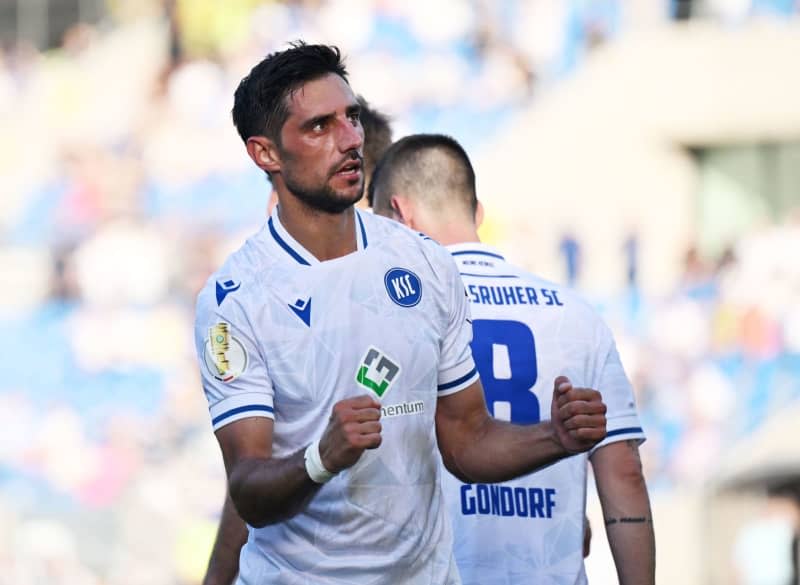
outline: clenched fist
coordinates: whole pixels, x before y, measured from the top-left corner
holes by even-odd
[[[606,406],[603,402],[601,394],[596,390],[588,388],[575,388],[566,376],[560,376],[555,379],[553,397],[551,408],[551,420],[556,432],[557,438],[565,450],[573,454],[589,450],[606,437]]]
[[[320,440],[319,450],[322,463],[327,470],[333,473],[337,473],[354,465],[365,450],[379,447],[381,443],[380,403],[368,395],[364,395],[342,400],[334,405],[329,422]]]

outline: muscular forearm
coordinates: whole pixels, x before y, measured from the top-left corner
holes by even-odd
[[[203,581],[203,585],[232,585],[238,573],[240,550],[247,540],[248,534],[247,526],[237,512],[228,494],[227,493],[216,538],[209,562],[206,575]]]
[[[472,438],[452,451],[449,457],[445,457],[445,462],[451,472],[462,480],[472,482],[496,482],[505,481],[536,470],[553,463],[564,457],[569,455],[556,439],[551,423],[545,422],[534,425],[515,425],[487,417]]]
[[[599,495],[603,511],[606,532],[617,570],[620,585],[652,585],[655,581],[655,543],[649,497],[639,461],[638,448],[634,440],[601,448],[592,458]]]
[[[285,459],[271,458],[267,459],[255,458],[241,459],[229,475],[230,495],[240,516],[251,526],[258,527],[282,521],[293,516],[305,507],[310,498],[318,491],[320,485],[311,480],[306,470],[304,460],[304,449]]]

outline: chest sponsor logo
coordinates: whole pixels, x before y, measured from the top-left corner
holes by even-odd
[[[395,267],[387,271],[384,278],[386,289],[392,301],[401,306],[406,307],[412,307],[416,305],[420,302],[422,294],[421,282],[418,276],[410,270]]]
[[[416,415],[424,413],[424,402],[421,400],[383,406],[381,408],[381,418],[389,418],[401,416]]]
[[[210,374],[219,381],[229,382],[235,379],[243,373],[247,366],[248,356],[244,345],[230,333],[230,327],[228,323],[220,322],[209,328],[208,336],[206,340],[205,363]]]
[[[370,347],[365,354],[360,363],[356,373],[356,382],[362,386],[373,392],[381,399],[391,386],[397,379],[400,373],[400,367],[396,362],[386,355],[380,350],[374,347]]]

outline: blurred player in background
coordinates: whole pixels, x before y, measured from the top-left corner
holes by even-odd
[[[644,439],[634,404],[633,391],[622,366],[610,330],[587,304],[568,289],[525,272],[507,262],[498,251],[480,242],[477,232],[484,212],[476,197],[474,172],[465,150],[451,138],[440,135],[412,135],[393,144],[377,166],[369,192],[376,214],[393,218],[447,246],[459,266],[471,307],[474,332],[472,352],[481,376],[488,405],[496,418],[527,425],[547,419],[550,408],[549,380],[564,370],[575,384],[600,389],[608,406],[608,437],[587,454],[576,455],[530,475],[501,484],[466,483],[445,471],[443,486],[453,524],[456,559],[464,584],[485,585],[532,583],[573,585],[586,582],[583,559],[589,549],[585,521],[587,459],[592,463],[605,519],[606,529],[621,584],[654,584],[654,538],[649,501],[637,447]]]
[[[247,526],[239,516],[226,490],[226,496],[215,541],[209,561],[203,585],[231,585],[235,580],[238,573],[240,552],[248,537]],[[363,170],[365,188],[368,186],[375,166],[382,155],[392,142],[392,131],[389,117],[376,109],[370,107],[368,103],[361,95],[356,98],[361,107],[360,118],[364,133],[363,148]],[[273,189],[270,199],[269,213],[278,202],[277,190]],[[365,208],[366,199],[362,197],[356,205],[360,208]]]
[[[441,499],[439,452],[448,469],[466,482],[494,482],[510,479],[596,445],[606,434],[605,406],[598,391],[574,386],[564,375],[554,379],[552,421],[522,427],[490,418],[469,345],[472,334],[467,300],[453,258],[437,244],[396,223],[353,209],[363,193],[361,109],[348,83],[338,48],[298,43],[261,61],[241,82],[235,94],[234,121],[254,164],[269,174],[281,201],[264,226],[212,276],[198,298],[195,335],[202,381],[213,426],[225,463],[231,500],[250,528],[247,542],[241,551],[238,584],[363,583],[446,584],[459,582],[452,554],[452,537]]]

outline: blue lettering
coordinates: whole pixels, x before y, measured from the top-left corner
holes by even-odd
[[[556,290],[552,290],[552,294],[555,301],[556,305],[561,306],[563,306],[563,303],[558,299],[557,292]]]
[[[481,303],[486,304],[491,304],[491,301],[488,288],[485,286],[479,286],[480,295],[481,301]]]
[[[547,517],[550,518],[552,517],[552,509],[556,506],[555,499],[556,490],[548,487],[545,491],[546,504],[547,510]]]
[[[514,294],[514,287],[503,287],[503,291],[505,304],[509,305],[516,304],[516,300]]]
[[[514,516],[514,505],[512,491],[510,487],[506,486],[500,487],[501,512],[503,516]]]
[[[541,289],[541,292],[543,296],[547,299],[547,301],[544,305],[550,306],[554,304],[554,302],[550,291],[546,289]]]
[[[490,485],[491,503],[491,513],[494,515],[499,515],[500,511],[499,492],[499,487],[496,485]]]
[[[475,499],[474,495],[468,493],[472,490],[472,485],[463,483],[460,489],[462,514],[467,515],[474,515],[476,511]]]
[[[514,289],[516,296],[516,300],[518,304],[526,304],[525,297],[524,299],[523,292],[523,287],[519,286],[515,286]]]
[[[531,517],[544,517],[545,515],[544,511],[543,492],[540,488],[530,488],[529,493],[531,513]]]
[[[539,304],[537,294],[535,289],[531,287],[527,287],[525,288],[528,298],[529,304],[534,304],[538,305]]]
[[[461,484],[460,489],[461,512],[463,516],[479,515],[489,515],[506,517],[537,518],[552,518],[554,511],[557,506],[557,490],[552,488],[514,487],[496,484]]]
[[[493,287],[495,286],[489,288],[491,288],[491,289],[493,304],[497,305],[501,305],[503,304],[503,300],[500,292],[499,287]]]
[[[524,517],[528,517],[528,503],[527,492],[525,488],[521,487],[516,487],[514,490],[514,498],[517,514],[519,516]],[[463,488],[462,491],[463,494]]]
[[[481,514],[489,514],[491,509],[490,507],[489,492],[488,486],[484,484],[479,484],[476,489],[477,493],[478,507],[478,512]]]
[[[480,299],[478,294],[475,289],[475,285],[469,285],[468,288],[469,293],[471,296],[471,302],[476,303],[480,303]]]

